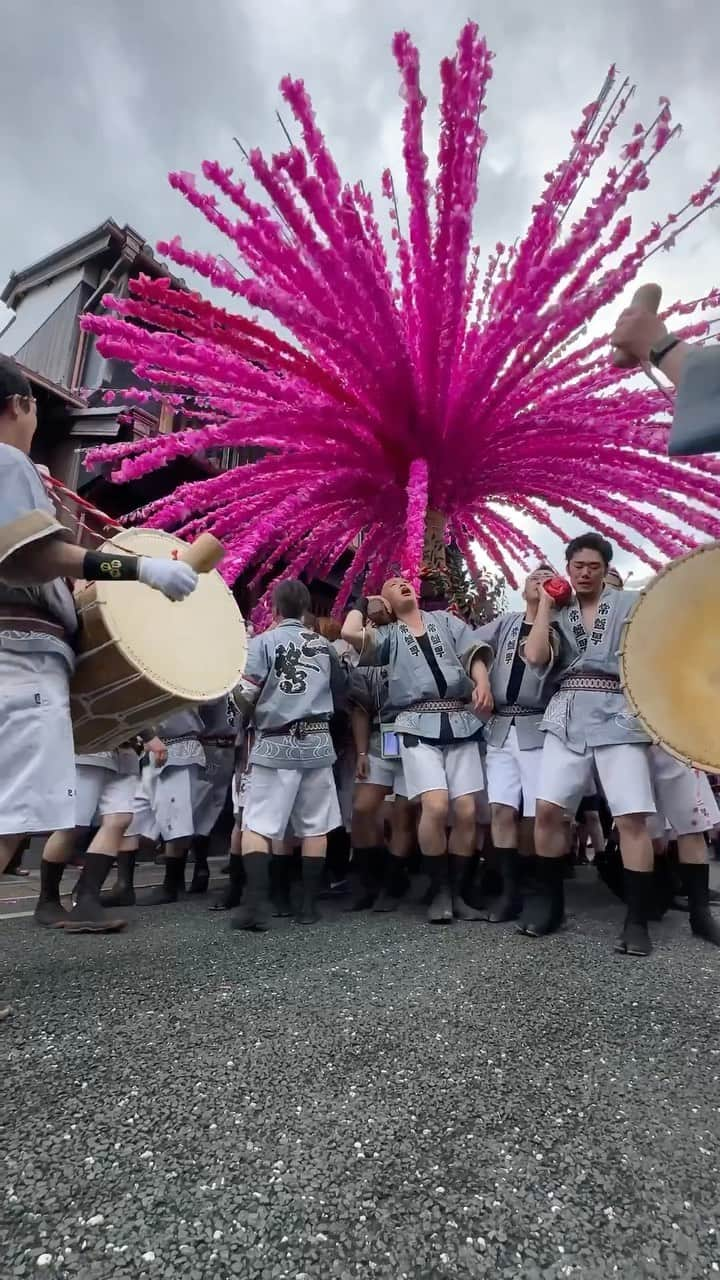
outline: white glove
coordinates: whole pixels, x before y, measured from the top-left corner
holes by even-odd
[[[138,580],[161,592],[172,601],[179,601],[190,595],[198,584],[198,575],[192,567],[179,560],[142,556],[139,561]]]

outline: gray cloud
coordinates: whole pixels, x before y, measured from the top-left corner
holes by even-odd
[[[22,266],[109,215],[133,224],[151,240],[179,231],[200,242],[203,226],[166,187],[165,174],[172,167],[194,168],[209,153],[231,163],[239,159],[230,137],[271,148],[282,142],[274,117],[278,80],[287,70],[305,78],[343,172],[375,187],[384,162],[399,167],[400,102],[389,43],[394,29],[407,26],[420,46],[431,103],[435,104],[438,61],[451,47],[467,12],[466,0],[433,5],[401,0],[196,0],[68,0],[61,6],[45,0],[26,5],[4,1],[13,18],[4,21],[0,104],[5,125],[0,145],[3,179],[0,209],[0,276]],[[491,142],[481,184],[477,231],[484,242],[520,232],[544,170],[564,153],[580,107],[594,94],[611,60],[639,81],[638,109],[646,120],[661,91],[669,94],[687,132],[670,161],[660,168],[648,211],[662,211],[699,182],[716,162],[720,116],[716,86],[716,51],[720,44],[720,9],[699,0],[609,0],[602,6],[583,6],[564,0],[540,7],[528,0],[507,0],[490,8],[484,28],[497,55],[486,120]],[[720,217],[702,231],[704,240],[720,236]]]
[[[36,0],[28,4],[4,0],[0,159],[0,278],[22,267],[109,216],[135,226],[151,242],[180,232],[188,243],[205,249],[211,241],[209,229],[168,187],[164,177],[170,168],[196,169],[207,155],[238,165],[232,134],[270,150],[284,143],[275,119],[278,79],[287,72],[304,77],[343,175],[362,178],[376,192],[386,163],[400,173],[400,103],[390,41],[394,30],[406,26],[419,44],[430,103],[430,140],[434,143],[439,59],[451,49],[467,13],[467,0],[419,3],[415,0],[69,0]],[[651,191],[639,206],[638,230],[651,218],[679,206],[717,164],[720,153],[720,102],[717,91],[717,50],[720,46],[720,6],[697,0],[608,0],[600,7],[559,0],[541,6],[530,0],[501,0],[480,19],[497,57],[485,121],[490,140],[481,178],[476,232],[484,248],[521,233],[545,170],[565,155],[582,105],[594,96],[611,61],[640,84],[633,117],[649,121],[661,93],[667,93],[686,134],[657,168]],[[686,294],[717,277],[720,217],[716,212],[675,254],[658,259],[659,274],[668,289]]]

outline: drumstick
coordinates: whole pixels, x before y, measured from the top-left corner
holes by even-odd
[[[188,564],[199,573],[207,573],[214,569],[224,557],[224,548],[218,539],[208,533],[203,533],[193,542],[178,553],[177,558]]]
[[[662,291],[659,285],[652,283],[638,287],[631,301],[631,307],[654,313],[658,312],[662,295]],[[614,367],[626,369],[634,367],[640,363],[635,356],[621,348],[616,348],[613,357]]]

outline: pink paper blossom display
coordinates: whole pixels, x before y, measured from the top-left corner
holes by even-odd
[[[318,126],[303,82],[285,78],[280,89],[294,119],[299,142],[269,159],[256,149],[248,157],[251,185],[214,161],[202,164],[202,182],[190,173],[171,173],[169,182],[230,242],[226,257],[195,252],[176,238],[158,246],[159,254],[230,295],[227,309],[163,280],[138,279],[128,298],[105,298],[109,313],[84,319],[104,356],[131,362],[146,391],[125,393],[128,404],[149,398],[147,387],[195,423],[185,431],[91,451],[90,464],[110,463],[113,479],[126,482],[198,451],[238,445],[264,450],[258,460],[179,489],[135,515],[145,523],[192,537],[207,528],[227,546],[224,571],[230,580],[245,572],[264,584],[280,575],[325,575],[361,533],[336,604],[342,610],[354,588],[375,589],[396,565],[415,578],[422,560],[426,512],[439,511],[472,571],[476,542],[508,579],[543,553],[527,531],[535,521],[563,537],[562,515],[579,518],[654,566],[720,531],[720,462],[711,457],[681,463],[666,458],[669,404],[659,391],[612,367],[607,336],[589,337],[586,330],[600,309],[619,300],[635,277],[661,274],[648,261],[719,200],[720,168],[682,207],[637,236],[627,207],[648,184],[652,162],[677,133],[665,98],[649,127],[636,123],[618,143],[633,89],[611,69],[601,92],[584,110],[567,158],[547,175],[522,239],[493,247],[483,265],[472,235],[480,162],[486,139],[481,123],[493,57],[473,22],[461,31],[454,57],[443,60],[437,176],[431,184],[423,139],[425,106],[417,50],[406,33],[396,34],[392,47],[400,71],[407,227],[399,216],[391,173],[382,175],[393,249],[384,239],[372,197],[361,183],[344,183]],[[677,331],[696,340],[709,340],[708,312],[720,302],[720,288],[664,312]]]

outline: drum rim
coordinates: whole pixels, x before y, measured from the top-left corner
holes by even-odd
[[[647,585],[638,594],[638,598],[622,625],[622,639],[619,652],[619,671],[622,689],[630,708],[650,737],[653,745],[658,745],[680,762],[706,773],[720,773],[720,754],[714,762],[698,760],[672,746],[669,742],[659,735],[656,729],[641,712],[631,690],[626,672],[625,656],[627,637],[633,622],[645,598],[660,580],[668,576],[678,567],[709,551],[720,550],[720,540],[713,540],[702,544],[671,560],[658,571]]]
[[[137,526],[124,529],[117,534],[118,542],[113,538],[107,540],[98,547],[98,551],[104,552],[112,549],[136,555],[138,551],[130,545],[123,547],[119,540],[132,533],[146,533],[166,539],[178,548],[184,548],[192,544],[165,530]],[[206,702],[224,696],[232,690],[241,678],[243,663],[233,681],[229,686],[224,682],[217,686],[217,691],[203,692],[201,698],[193,699],[152,675],[146,677],[165,693],[182,699],[189,705],[194,705],[197,701]],[[111,625],[107,612],[107,600],[103,598],[106,582],[96,581],[96,604],[103,609],[103,620],[112,639],[125,659],[137,668],[136,655],[129,650],[127,645]],[[218,578],[226,596],[233,602],[241,629],[245,662],[247,658],[248,641],[245,621],[229,587],[216,569],[209,571]]]

